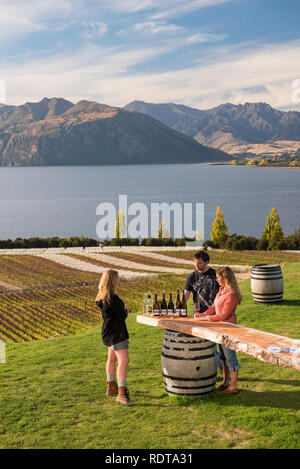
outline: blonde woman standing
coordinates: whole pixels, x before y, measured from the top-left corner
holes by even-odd
[[[126,386],[126,380],[127,368],[129,361],[128,351],[129,345],[129,336],[125,321],[130,310],[126,309],[124,303],[116,293],[119,283],[119,276],[117,271],[110,269],[103,273],[100,280],[96,302],[101,311],[103,319],[102,332],[102,338],[104,345],[108,347],[108,356],[106,365],[107,383],[107,396],[112,396],[116,395],[116,401],[122,404],[129,406],[133,405],[130,400],[128,390]],[[118,362],[117,373],[118,387],[115,381],[115,376],[116,362]]]
[[[216,274],[216,278],[219,285],[220,289],[215,298],[213,305],[204,313],[196,313],[195,317],[209,321],[221,321],[230,322],[236,324],[237,320],[235,312],[238,304],[241,303],[242,297],[234,274],[230,267],[225,266],[217,269]],[[219,352],[222,363],[223,378],[223,382],[217,390],[222,391],[226,394],[235,394],[239,392],[237,388],[238,370],[241,368],[235,351],[228,348],[223,345],[219,344]]]

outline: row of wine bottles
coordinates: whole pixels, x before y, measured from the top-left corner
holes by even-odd
[[[175,315],[180,316],[187,316],[187,305],[184,294],[184,290],[183,289],[182,299],[180,296],[179,289],[177,289],[177,294],[175,306],[172,297],[172,293],[169,294],[169,300],[167,304],[165,293],[162,293],[162,298],[160,301],[156,292],[154,295],[154,297],[152,301],[151,292],[145,293],[144,304],[144,314],[156,316],[164,316],[177,314]]]

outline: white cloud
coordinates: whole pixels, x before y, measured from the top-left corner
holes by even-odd
[[[182,1],[180,2],[176,1],[174,6],[170,8],[172,2],[168,2],[168,7],[162,8],[158,11],[151,17],[154,19],[158,19],[175,17],[179,17],[183,15],[199,9],[204,8],[215,6],[226,3],[233,0],[194,0],[192,1]]]
[[[36,101],[46,96],[61,96],[71,100],[90,99],[121,106],[135,99],[156,102],[175,102],[202,108],[208,108],[224,102],[266,101],[275,107],[283,108],[292,107],[291,84],[294,79],[299,78],[300,41],[261,46],[251,42],[228,46],[224,44],[203,49],[198,58],[193,48],[193,64],[177,70],[168,70],[168,56],[184,48],[188,51],[191,45],[223,40],[226,35],[203,32],[191,32],[181,26],[159,19],[148,18],[122,30],[119,37],[126,38],[126,31],[131,33],[136,42],[123,40],[118,46],[108,47],[87,43],[79,51],[71,47],[61,48],[59,53],[45,53],[43,58],[22,55],[20,59],[9,64],[8,59],[2,56],[3,65],[0,69],[0,79],[5,79],[8,104],[20,104],[26,101]],[[0,28],[9,28],[5,21],[15,21],[13,30],[36,30],[49,27],[47,21],[57,16],[62,26],[72,21],[86,28],[84,34],[87,39],[102,36],[107,30],[106,22],[84,17],[78,20],[87,0],[55,0],[49,1],[33,0],[29,9],[26,0],[13,1],[3,0],[0,9]],[[110,8],[121,8],[127,11],[154,9],[171,14],[172,8],[176,5],[185,11],[211,5],[225,0],[182,1],[130,0],[118,1],[110,0]],[[138,72],[142,64],[155,58],[165,59],[160,72],[152,73]],[[105,5],[106,1],[100,0],[90,4]],[[18,6],[21,14],[16,16]]]
[[[159,34],[167,34],[167,35],[184,32],[186,28],[173,24],[168,24],[165,22],[149,21],[151,22],[138,23],[134,25],[132,29],[140,34],[141,36],[146,37]]]
[[[107,31],[107,26],[105,23],[97,21],[84,21],[83,24],[85,28],[85,32],[84,30],[83,36],[87,38],[100,37],[104,35]]]
[[[25,33],[40,31],[46,28],[45,23],[52,19],[58,20],[69,16],[74,6],[71,0],[51,0],[51,2],[43,0],[30,0],[30,6],[27,0],[2,0],[0,7],[0,36],[3,37],[27,34]]]
[[[143,11],[153,11],[152,19],[157,19],[173,17],[179,17],[186,13],[205,8],[214,6],[232,1],[233,0],[120,0],[102,0],[102,5],[108,9],[120,12],[126,12],[135,13]]]
[[[164,7],[166,8],[168,4],[173,6],[174,4],[182,2],[182,0],[120,0],[100,0],[103,6],[110,10],[121,12],[126,12],[133,13],[155,9],[159,8]]]

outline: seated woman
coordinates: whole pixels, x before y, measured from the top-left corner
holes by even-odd
[[[237,321],[235,313],[237,305],[241,303],[242,297],[234,274],[230,267],[226,266],[217,269],[216,274],[217,281],[220,286],[220,289],[215,298],[213,305],[204,313],[196,313],[195,317],[209,321],[221,321],[230,322],[236,324]],[[219,344],[219,352],[222,363],[223,381],[218,390],[228,394],[235,394],[239,392],[237,388],[238,370],[241,368],[235,351],[228,348],[223,345]]]

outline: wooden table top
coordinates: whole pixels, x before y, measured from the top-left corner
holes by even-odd
[[[295,369],[300,370],[300,340],[290,338],[226,322],[211,322],[189,317],[168,317],[144,315],[137,315],[137,322],[141,324],[167,329],[180,332],[221,344],[236,351],[244,353],[266,362]],[[289,352],[279,350],[284,348],[288,348]]]

